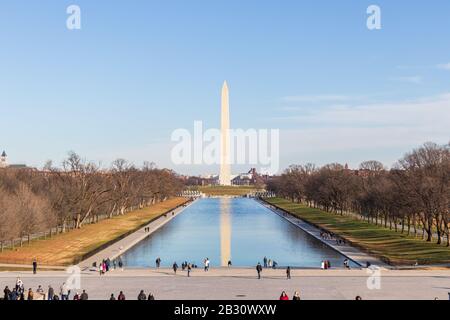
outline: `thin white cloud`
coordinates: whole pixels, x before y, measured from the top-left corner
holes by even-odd
[[[288,121],[295,124],[297,128],[281,130],[281,145],[280,152],[283,158],[282,165],[293,163],[311,162],[324,163],[336,161],[350,161],[355,164],[373,157],[389,165],[402,156],[403,153],[428,141],[433,141],[439,143],[448,143],[450,135],[450,92],[442,95],[398,103],[394,102],[359,105],[351,107],[347,106],[333,106],[308,110],[308,112],[300,112],[295,116],[280,118],[278,120]]]
[[[316,105],[313,106],[309,105],[302,105],[300,106],[285,106],[281,108],[281,110],[291,112],[296,112],[303,111],[305,112],[311,109],[316,108]],[[326,104],[327,108],[340,108],[349,107],[352,105],[341,103],[343,104],[336,103],[338,104]]]
[[[283,101],[288,102],[306,102],[310,103],[329,102],[341,102],[346,101],[353,100],[356,98],[355,97],[343,95],[300,95],[296,96],[289,96],[282,98]]]
[[[371,104],[362,104],[353,106],[343,105],[332,105],[316,109],[317,108],[308,109],[306,113],[300,113],[294,116],[277,117],[273,120],[293,121],[301,124],[308,125],[359,126],[386,126],[399,124],[414,125],[414,126],[422,124],[428,121],[432,124],[436,124],[442,122],[450,128],[450,93],[432,97],[417,99],[413,101],[377,103]]]
[[[447,64],[441,64],[437,66],[439,69],[448,70],[450,71],[450,63],[445,63]]]
[[[402,76],[400,77],[394,77],[389,80],[394,81],[403,82],[407,83],[418,84],[422,83],[422,79],[423,80],[421,76]]]

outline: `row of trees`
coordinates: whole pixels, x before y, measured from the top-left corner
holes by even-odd
[[[292,166],[269,183],[268,189],[283,197],[338,214],[358,214],[369,222],[377,224],[382,224],[398,231],[416,234],[420,233],[428,241],[432,241],[435,236],[439,245],[445,239],[446,246],[450,246],[449,235],[450,181],[450,144],[444,145],[439,145],[432,143],[427,143],[407,154],[394,165],[392,169],[388,170],[378,161],[368,161],[361,164],[359,170],[351,170],[339,164],[329,164],[319,168],[311,164]]]
[[[153,164],[145,163],[142,168],[138,168],[123,159],[119,159],[113,162],[110,168],[106,170],[94,163],[83,160],[78,154],[71,152],[59,168],[53,166],[51,162],[47,163],[43,170],[25,169],[0,169],[0,243],[2,249],[5,241],[21,238],[59,226],[60,231],[65,232],[67,228],[80,228],[87,223],[93,223],[103,218],[111,218],[116,215],[122,215],[132,210],[139,209],[174,196],[183,189],[183,183],[173,171],[156,169]]]

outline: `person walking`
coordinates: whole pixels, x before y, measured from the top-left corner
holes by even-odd
[[[259,261],[256,267],[256,270],[258,275],[258,279],[262,279],[261,278],[262,267]]]
[[[86,290],[83,290],[83,291],[80,297],[80,300],[88,300],[88,293],[87,295]]]
[[[7,301],[5,300],[10,300],[11,291],[8,286],[6,286],[3,292],[4,292],[4,300]]]
[[[31,301],[29,300],[34,300],[34,294],[31,288],[30,287],[28,291],[27,300]]]
[[[178,267],[178,266],[176,262],[174,262],[173,267],[174,272],[176,275]]]
[[[291,269],[289,265],[286,270],[286,273],[287,279],[291,279]]]
[[[144,290],[141,290],[138,296],[138,300],[143,301],[143,300],[147,300],[147,296],[145,295]]]
[[[289,300],[289,298],[285,291],[284,290],[281,294],[280,298],[278,299],[284,301]]]
[[[33,274],[36,274],[37,272],[37,261],[35,258],[32,263],[33,269]]]
[[[42,296],[42,300],[45,300],[45,294],[43,289],[41,285],[38,285],[38,287],[36,291],[37,296],[37,299],[41,300],[40,299]]]
[[[156,264],[156,268],[160,269],[158,268],[160,268],[161,261],[162,260],[158,257],[155,262]]]
[[[14,300],[12,301],[18,300],[19,296],[18,292],[16,288],[13,288],[12,293],[11,291],[9,300]]]
[[[119,257],[118,265],[121,270],[122,272],[123,270],[123,262],[121,257]]]
[[[16,281],[16,285],[15,287],[18,293],[19,291],[20,293],[20,289],[21,290],[23,286],[23,282],[20,278],[19,276]]]
[[[267,268],[268,264],[268,260],[266,256],[265,256],[263,260],[264,268]]]
[[[63,283],[63,284],[60,289],[61,300],[68,300],[69,294],[69,293],[66,283]]]
[[[49,300],[53,300],[54,296],[54,290],[50,284],[48,287],[47,299]]]
[[[349,269],[350,269],[349,260],[347,259],[345,259],[343,265],[344,263],[344,268]]]
[[[205,271],[209,271],[210,262],[209,258],[206,258],[205,265]]]
[[[190,273],[192,268],[190,262],[187,266],[187,276],[190,277]]]
[[[44,294],[44,290],[43,290],[41,285],[38,285],[38,287],[36,291],[36,292],[43,295]]]
[[[118,296],[118,300],[122,301],[126,300],[126,298],[123,292],[124,291],[120,291],[119,295]]]

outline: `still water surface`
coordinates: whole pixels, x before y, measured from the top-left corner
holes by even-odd
[[[233,265],[243,267],[254,266],[258,262],[263,263],[264,256],[277,262],[279,266],[304,267],[319,268],[322,260],[329,260],[332,266],[342,266],[345,257],[271,211],[253,199],[241,198],[206,198],[197,201],[176,217],[123,255],[124,264],[128,267],[147,267],[155,265],[154,261],[159,256],[162,261],[162,266],[169,267],[175,261],[180,265],[184,260],[202,266],[202,261],[207,257],[211,260],[211,266],[226,266],[230,259]]]

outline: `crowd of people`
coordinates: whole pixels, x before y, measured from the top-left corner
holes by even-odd
[[[301,300],[300,293],[297,291],[295,291],[291,299],[289,297],[285,291],[282,291],[281,296],[280,294],[279,300],[284,301],[282,300]],[[362,297],[359,295],[358,294],[355,298],[356,301],[362,300]],[[435,300],[438,300],[438,298],[435,298]],[[449,292],[449,296],[450,298],[450,294]]]
[[[187,271],[187,277],[190,277],[192,270],[198,268],[197,264],[185,261],[181,263],[181,268],[182,272]],[[209,271],[210,267],[210,262],[209,258],[205,258],[203,262],[204,266],[204,272]],[[156,269],[160,269],[162,261],[160,257],[156,258],[155,263]],[[175,261],[172,265],[172,269],[173,269],[175,275],[176,275],[179,268],[179,264]]]
[[[338,245],[345,245],[346,243],[345,239],[339,237],[334,234],[334,233],[326,231],[321,231],[320,234],[320,238],[323,240],[335,240],[337,246]]]
[[[38,287],[34,292],[32,288],[29,288],[27,291],[23,282],[20,277],[18,277],[15,284],[12,289],[7,286],[4,289],[3,294],[3,300],[70,300],[71,291],[66,283],[62,284],[59,289],[59,294],[55,292],[55,290],[50,284],[45,292],[42,285],[38,285]],[[73,296],[72,300],[88,300],[88,295],[86,290],[82,290],[81,295],[79,292],[75,292]]]
[[[276,261],[266,257],[265,258],[264,256],[263,261],[264,268],[270,268],[277,269],[275,268],[279,265],[278,264]]]
[[[280,294],[279,300],[290,300],[290,299],[286,292],[284,291]],[[295,291],[292,297],[292,300],[301,300],[300,293],[297,291]]]
[[[66,283],[62,284],[59,289],[59,293],[56,292],[52,285],[49,285],[47,290],[45,292],[41,284],[34,292],[30,287],[27,291],[23,282],[20,277],[18,277],[15,284],[12,288],[6,286],[3,291],[3,296],[0,300],[6,300],[10,301],[21,300],[47,300],[52,301],[63,300],[89,300],[89,296],[86,290],[76,291],[72,295],[72,291]],[[155,300],[154,294],[150,293],[146,294],[144,290],[141,290],[137,296],[137,300]],[[117,299],[113,292],[110,296],[109,300],[126,300],[124,292],[120,291],[117,297]]]
[[[256,268],[258,279],[261,279],[261,275],[263,270],[263,267],[259,261],[258,264],[257,263]],[[291,279],[291,267],[289,266],[287,266],[285,271],[286,273],[286,277],[287,279]],[[264,268],[270,268],[268,267],[264,266],[266,267]],[[264,259],[266,259],[265,257]]]
[[[277,262],[265,256],[263,259],[263,266],[259,261],[256,268],[258,279],[261,279],[261,276],[263,269],[276,269],[278,265]],[[196,269],[199,267],[194,263],[189,263],[185,260],[181,265],[182,271],[187,271],[187,276],[190,277],[192,269]],[[205,258],[203,261],[203,266],[205,272],[209,271],[211,266],[211,262],[209,258]],[[325,270],[331,268],[331,262],[328,260],[323,260],[321,263],[321,269]],[[178,262],[175,262],[171,265],[175,275],[176,275],[179,268]],[[286,276],[287,279],[291,279],[291,267],[287,266],[285,270]],[[350,270],[350,260],[346,258],[343,263],[343,267]],[[158,257],[155,261],[156,269],[160,268],[161,264],[161,259]],[[228,267],[232,266],[231,259],[228,263]],[[369,261],[366,265],[370,266]]]
[[[104,275],[111,270],[115,270],[118,268],[122,270],[123,272],[123,262],[121,257],[117,257],[119,258],[113,259],[111,260],[110,258],[104,259],[97,265],[97,263],[94,263],[93,266],[94,270],[96,267],[98,271],[101,276]]]
[[[331,264],[329,260],[323,260],[321,263],[321,269],[326,270],[331,268]]]
[[[34,291],[30,287],[27,291],[23,282],[19,276],[15,284],[12,288],[5,286],[3,300],[89,300],[88,294],[85,289],[80,293],[71,291],[65,282],[59,288],[59,294],[50,284],[45,292],[41,285]],[[119,268],[123,270],[123,264],[122,257],[112,259],[108,258],[101,261],[98,265],[94,263],[95,270],[98,270],[101,276],[110,271]],[[263,265],[258,261],[256,268],[258,279],[261,279],[263,270],[269,268],[276,269],[278,263],[271,258],[263,257]],[[199,267],[196,264],[185,261],[181,264],[182,271],[187,271],[187,276],[190,277],[191,270]],[[150,293],[146,294],[142,289],[137,296],[137,300],[155,300],[154,294]],[[114,292],[110,296],[109,300],[126,300],[124,292],[120,291],[116,298]],[[210,271],[211,262],[208,257],[203,260],[204,272]],[[329,260],[322,260],[321,269],[330,269],[331,265]],[[291,267],[287,266],[285,270],[287,280],[291,278]],[[280,296],[280,300],[290,300],[286,292],[284,290]],[[298,291],[295,291],[291,300],[300,300],[300,295]],[[160,268],[162,260],[158,256],[155,261],[156,268]],[[176,261],[172,266],[174,273],[177,274],[179,267]],[[345,268],[350,269],[350,261],[346,258],[343,264]],[[37,263],[33,261],[33,273],[36,274]],[[333,234],[321,235],[327,237],[333,237]],[[231,261],[228,261],[228,267],[231,267]],[[356,300],[360,300],[359,295]]]

